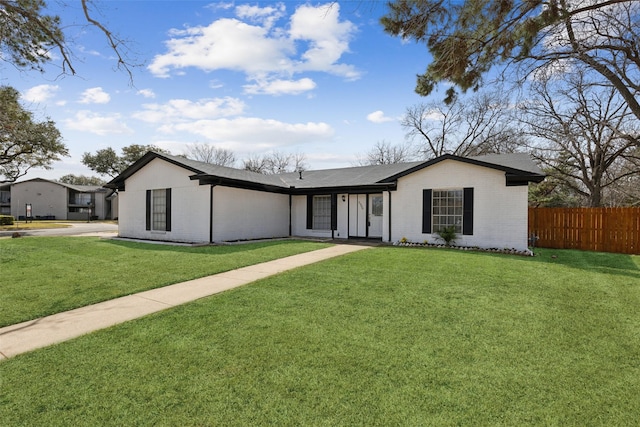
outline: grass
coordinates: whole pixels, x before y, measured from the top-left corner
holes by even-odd
[[[0,239],[0,296],[0,326],[5,326],[145,290],[209,275],[328,246],[318,243],[287,240],[228,246],[185,247],[107,240],[89,237],[25,237],[18,239]]]
[[[0,363],[0,417],[5,425],[297,425],[636,425],[640,404],[640,257],[572,251],[539,250],[539,256],[532,258],[432,249],[376,248],[301,268],[256,283]]]

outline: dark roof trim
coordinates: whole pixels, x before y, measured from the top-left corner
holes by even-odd
[[[323,194],[337,194],[341,193],[358,194],[363,194],[386,191],[395,191],[397,187],[396,183],[387,183],[379,185],[360,185],[350,186],[328,187],[298,188],[291,187],[288,192],[289,194],[296,195]]]
[[[198,174],[188,177],[192,180],[198,180],[200,185],[221,185],[229,187],[275,193],[289,194],[288,188],[259,183],[217,176],[203,173]]]
[[[457,156],[449,154],[446,154],[436,158],[425,162],[379,181],[379,183],[383,183],[397,181],[398,179],[425,168],[446,160],[452,160],[493,169],[504,171],[507,177],[507,185],[516,181],[516,179],[536,182],[541,182],[545,177],[545,175],[536,174],[531,172],[513,168],[493,163],[485,162],[479,160]],[[517,185],[525,185],[523,184],[514,184]]]
[[[523,174],[519,175],[511,174],[507,172],[506,174],[506,186],[526,186],[530,182],[540,183],[545,179],[545,175],[533,174]]]
[[[309,188],[281,187],[247,181],[221,177],[205,174],[197,174],[190,176],[190,180],[198,180],[200,185],[219,185],[243,189],[262,191],[276,193],[296,195],[341,193],[367,193],[392,190],[396,190],[396,183],[377,185],[343,186],[337,187],[319,187]]]
[[[170,163],[183,168],[197,174],[203,173],[204,172],[180,162],[176,160],[156,152],[147,152],[145,155],[135,162],[110,182],[104,185],[104,187],[124,191],[125,187],[125,180],[127,179],[137,172],[153,160],[159,158]]]

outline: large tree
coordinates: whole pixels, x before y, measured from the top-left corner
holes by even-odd
[[[237,161],[234,153],[227,149],[217,147],[212,144],[200,143],[195,143],[187,146],[183,155],[188,158],[207,163],[222,166],[233,167]]]
[[[591,80],[585,72],[576,71],[561,77],[554,75],[548,76],[538,75],[536,81],[532,83],[531,99],[520,106],[523,112],[521,119],[535,142],[533,154],[554,179],[584,199],[585,204],[596,207],[614,203],[604,197],[618,186],[640,175],[640,158],[637,146],[640,129],[640,122],[631,111],[630,107],[613,87],[604,85],[598,80]]]
[[[44,71],[44,64],[51,62],[53,58],[61,58],[60,66],[63,74],[77,74],[74,65],[72,47],[65,38],[63,31],[64,27],[59,16],[49,13],[57,8],[68,7],[65,1],[48,2],[43,0],[0,0],[0,59],[12,64],[18,68]],[[104,34],[107,43],[116,59],[117,67],[126,71],[132,77],[130,68],[133,64],[127,56],[127,45],[99,21],[95,19],[96,10],[94,4],[91,0],[81,0],[80,2],[85,19],[90,27],[96,28]]]
[[[81,175],[68,174],[59,178],[57,181],[63,183],[74,185],[99,186],[105,185],[106,181],[98,177]]]
[[[68,156],[68,150],[62,142],[61,135],[53,121],[46,119],[40,122],[34,120],[32,113],[26,110],[19,104],[19,92],[12,87],[2,86],[0,90],[0,183],[12,182],[24,175],[32,168],[41,168],[50,169],[51,162],[59,160],[63,156]]]
[[[466,99],[457,98],[448,103],[441,102],[421,103],[408,108],[401,122],[408,138],[415,143],[420,157],[427,159],[447,154],[465,156],[516,151],[522,140],[522,133],[513,123],[512,109],[507,97],[499,92],[486,92],[476,94]]]
[[[162,153],[171,154],[167,151],[154,145],[144,145],[132,144],[132,145],[121,148],[122,154],[118,155],[114,149],[110,147],[105,149],[98,150],[95,154],[84,152],[82,159],[82,163],[94,171],[101,175],[106,175],[114,178],[124,171],[128,167],[143,156],[149,151],[154,151]]]
[[[356,161],[356,165],[361,166],[375,165],[394,164],[412,161],[415,160],[415,150],[410,143],[392,144],[386,141],[379,141],[367,152],[363,155],[359,156]]]
[[[440,0],[394,0],[389,3],[388,13],[380,20],[388,33],[426,44],[432,58],[424,74],[418,76],[416,91],[422,95],[429,95],[440,82],[452,82],[446,100],[451,101],[455,95],[455,86],[464,91],[480,87],[485,76],[497,65],[512,65],[522,82],[532,72],[541,67],[562,70],[577,64],[583,65],[613,87],[629,106],[629,110],[640,120],[640,2],[632,0],[464,0],[459,2]]]
[[[243,169],[264,174],[275,174],[291,172],[299,172],[307,169],[306,160],[306,155],[299,153],[287,153],[276,151],[260,155],[251,155],[243,160]]]

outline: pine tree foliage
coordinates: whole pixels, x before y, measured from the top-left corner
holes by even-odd
[[[640,119],[640,2],[625,0],[474,0],[455,1],[448,0],[396,0],[390,2],[388,13],[380,20],[388,33],[425,43],[432,57],[424,74],[418,75],[416,92],[425,96],[433,92],[438,83],[450,82],[454,85],[447,90],[446,102],[451,102],[455,96],[457,87],[463,91],[476,90],[483,84],[483,78],[497,65],[511,66],[522,81],[541,68],[562,71],[576,64],[586,65],[594,73],[614,87],[623,98],[634,115]]]

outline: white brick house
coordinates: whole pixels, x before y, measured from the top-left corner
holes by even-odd
[[[269,175],[213,165],[159,153],[150,152],[105,186],[119,190],[119,233],[121,237],[168,241],[209,243],[238,240],[295,236],[342,239],[358,237],[394,242],[404,238],[415,242],[436,241],[436,231],[445,226],[454,225],[459,236],[457,244],[470,246],[527,249],[527,204],[528,182],[541,182],[545,176],[526,154],[493,155],[465,158],[447,155],[429,161]]]

